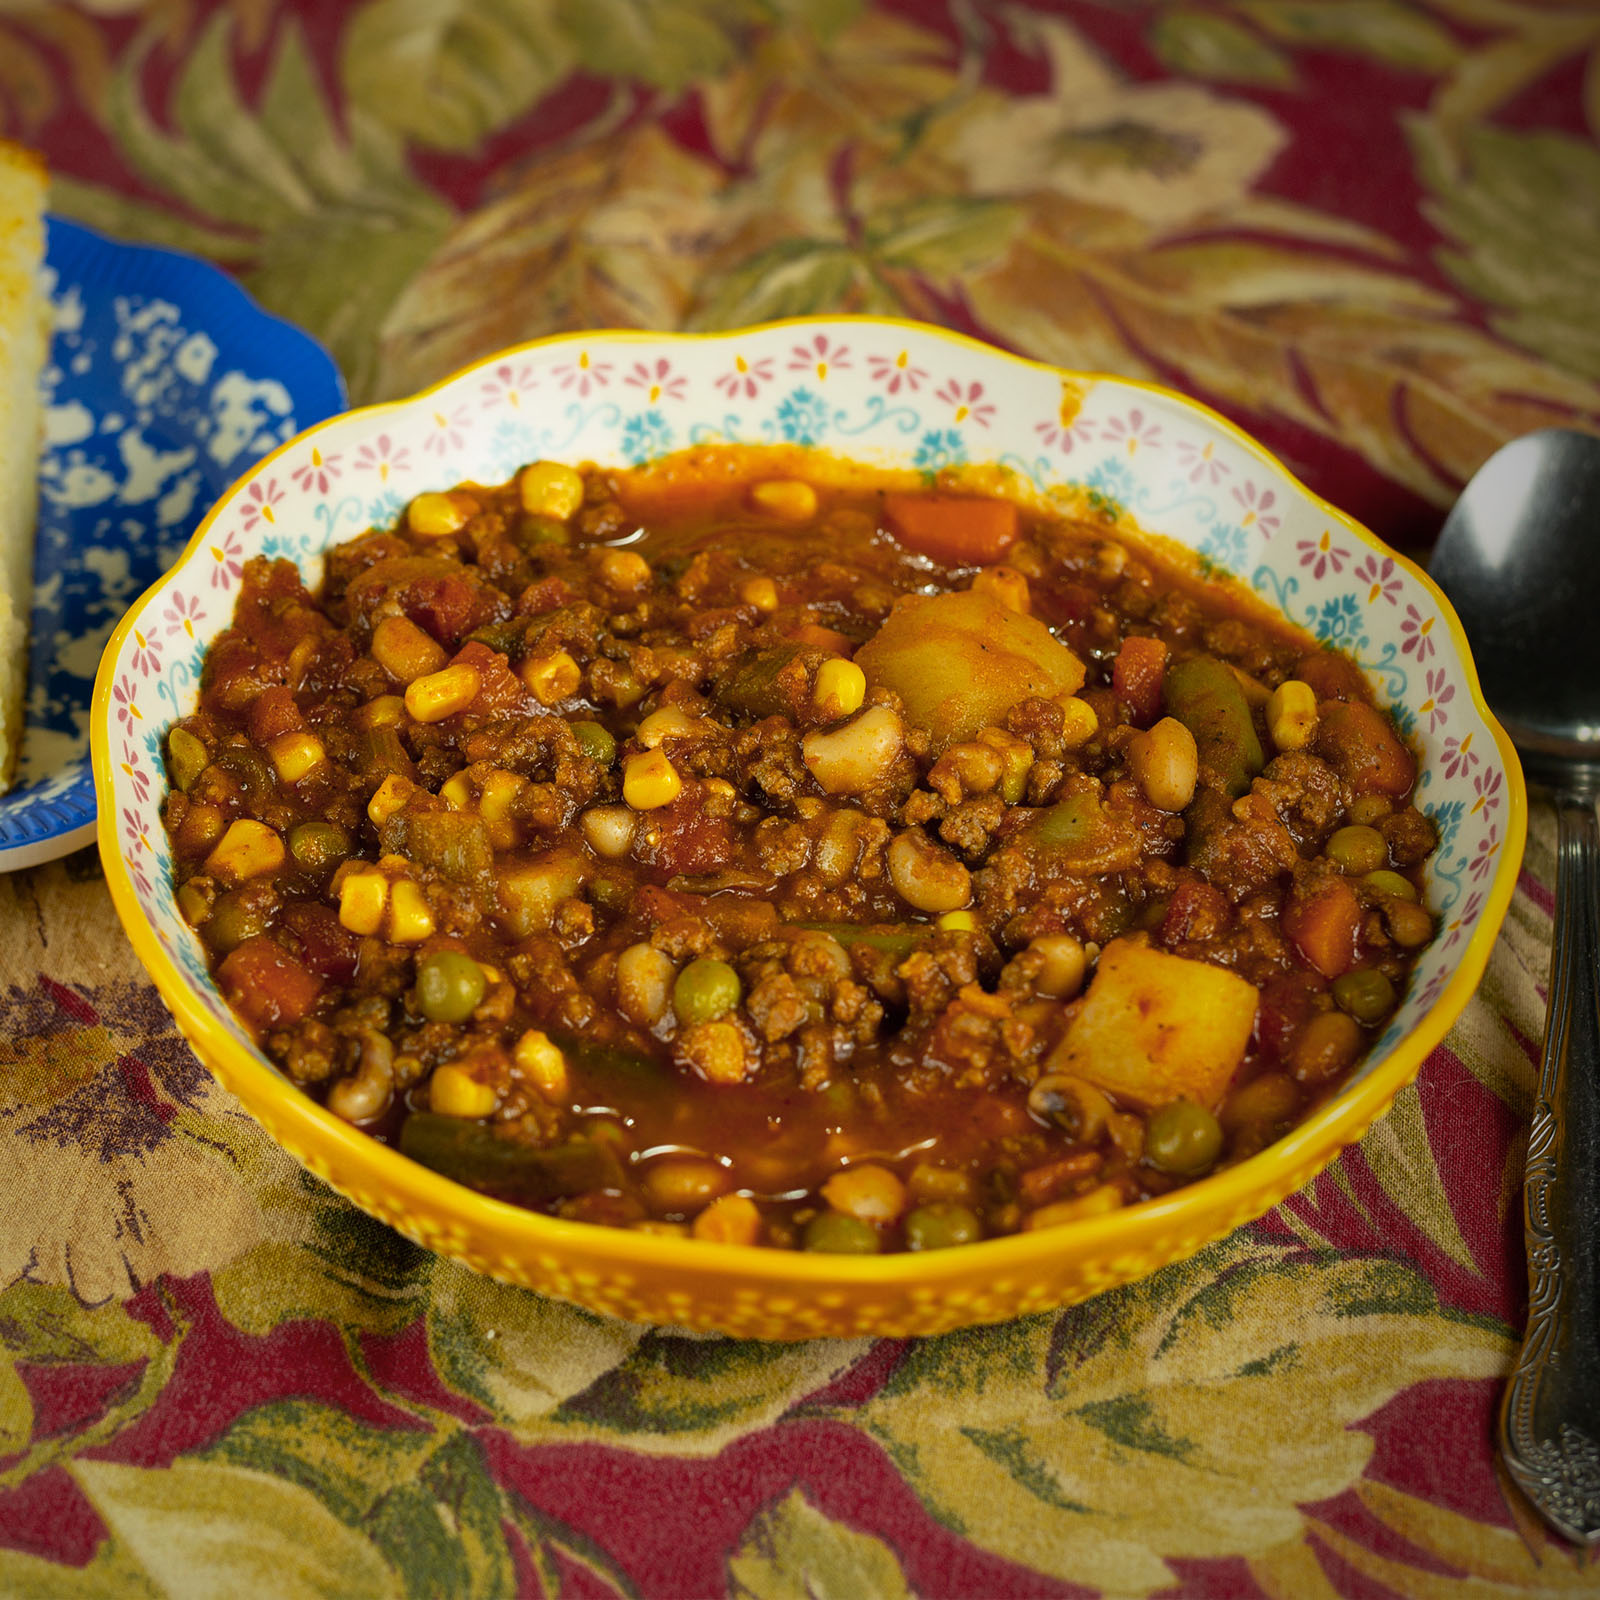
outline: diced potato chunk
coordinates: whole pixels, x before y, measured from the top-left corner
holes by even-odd
[[[1257,991],[1248,981],[1218,966],[1165,953],[1126,940],[1115,940],[1103,949],[1089,992],[1049,1061],[1048,1072],[1078,1075],[1130,1105],[1149,1109],[1184,1097],[1212,1110],[1220,1101],[1248,1046],[1256,1013]]]
[[[1084,664],[1037,619],[1014,610],[980,590],[902,598],[877,633],[854,655],[870,688],[887,687],[900,695],[908,722],[934,734],[934,749],[971,739],[984,727],[1002,724],[1009,708],[1029,697],[1061,699],[1075,694],[1085,680]]]

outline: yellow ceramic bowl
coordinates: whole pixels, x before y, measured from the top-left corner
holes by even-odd
[[[1525,833],[1525,792],[1512,748],[1484,704],[1458,620],[1427,577],[1295,480],[1274,457],[1216,413],[1161,388],[1043,367],[938,329],[883,319],[808,319],[706,337],[606,332],[545,340],[486,359],[421,396],[336,417],[302,434],[256,466],[213,507],[175,568],[132,607],[109,643],[96,682],[92,729],[100,848],[115,905],[139,956],[195,1051],[283,1146],[358,1205],[418,1242],[501,1278],[623,1317],[766,1338],[926,1334],[1070,1303],[1179,1259],[1265,1211],[1308,1180],[1383,1113],[1468,1001],[1511,897]],[[948,1251],[859,1259],[710,1244],[552,1220],[459,1187],[341,1122],[279,1075],[232,1017],[209,977],[200,944],[176,910],[161,816],[163,731],[196,704],[202,652],[231,617],[242,561],[258,552],[292,557],[314,585],[325,547],[393,517],[413,494],[471,480],[496,483],[539,456],[626,465],[703,441],[803,444],[889,468],[998,463],[1027,495],[1089,497],[1103,514],[1181,542],[1359,661],[1424,756],[1417,798],[1441,829],[1427,896],[1442,925],[1395,1020],[1355,1078],[1289,1136],[1255,1157],[1167,1196],[1106,1216]]]

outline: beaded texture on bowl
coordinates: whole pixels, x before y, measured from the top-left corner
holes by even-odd
[[[93,729],[101,849],[119,912],[141,957],[207,1063],[293,1154],[364,1208],[419,1242],[495,1275],[620,1316],[709,1327],[756,1337],[929,1333],[1078,1300],[1182,1257],[1264,1211],[1311,1178],[1390,1103],[1470,995],[1512,892],[1526,819],[1520,770],[1480,697],[1458,622],[1419,571],[1306,489],[1249,437],[1198,404],[1152,386],[1049,369],[931,327],[867,318],[795,321],[723,335],[590,334],[549,340],[482,361],[422,396],[333,418],[268,457],[228,490],[177,565],[130,610],[100,665]],[[952,465],[998,464],[1033,496],[1065,491],[1116,530],[1135,526],[1191,547],[1209,571],[1238,579],[1316,637],[1352,655],[1423,758],[1415,802],[1435,821],[1441,843],[1427,867],[1426,898],[1441,927],[1397,1013],[1354,1079],[1297,1131],[1257,1157],[1164,1199],[1063,1228],[913,1258],[846,1263],[557,1223],[469,1193],[356,1133],[299,1093],[258,1052],[215,988],[199,941],[177,913],[161,816],[164,730],[196,704],[203,651],[231,619],[244,559],[257,554],[290,558],[314,587],[326,547],[395,518],[413,495],[470,480],[496,484],[535,458],[625,466],[703,443],[803,444],[875,465],[935,472]]]

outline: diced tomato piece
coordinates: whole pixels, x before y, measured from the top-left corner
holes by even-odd
[[[1226,929],[1231,919],[1230,904],[1222,891],[1202,878],[1192,877],[1181,882],[1170,897],[1161,932],[1162,941],[1169,946],[1185,941],[1210,939]]]
[[[949,566],[985,565],[1000,560],[1019,536],[1017,508],[1012,502],[998,499],[938,495],[887,493],[884,498],[884,515],[890,530],[903,545]]]
[[[292,903],[283,914],[283,921],[300,943],[302,959],[309,968],[324,979],[341,984],[350,982],[354,978],[360,947],[360,939],[344,927],[332,906],[307,901]]]
[[[1282,1060],[1296,1034],[1315,1011],[1315,997],[1325,991],[1326,983],[1319,975],[1308,971],[1294,971],[1272,979],[1263,988],[1256,1018],[1254,1034],[1256,1045],[1263,1054],[1274,1060]]]
[[[292,1024],[304,1018],[321,993],[322,981],[267,935],[257,935],[242,942],[221,963],[217,974],[225,996],[236,1011],[259,1030]]]
[[[522,711],[533,706],[532,698],[523,683],[509,667],[508,658],[480,641],[474,640],[467,642],[452,659],[452,664],[471,665],[480,675],[481,687],[470,708],[474,712],[489,715]]]
[[[1325,878],[1308,893],[1293,891],[1281,915],[1282,930],[1307,964],[1327,979],[1336,978],[1353,966],[1362,918],[1361,906],[1353,889],[1344,878]]]
[[[1319,700],[1360,701],[1366,696],[1365,682],[1359,670],[1350,659],[1331,650],[1318,650],[1309,653],[1297,663],[1293,676],[1311,687]]]
[[[252,740],[261,745],[284,733],[298,731],[304,727],[304,721],[290,689],[285,686],[277,685],[266,688],[256,698],[249,712],[249,729]]]
[[[572,597],[572,590],[564,579],[554,576],[548,576],[528,585],[519,596],[515,607],[517,616],[537,616],[556,609],[570,601]]]
[[[1157,638],[1133,635],[1123,641],[1113,665],[1113,689],[1129,710],[1138,726],[1148,726],[1160,716],[1163,698],[1162,685],[1169,651],[1165,642]]]
[[[1410,791],[1416,776],[1415,759],[1398,738],[1387,716],[1365,701],[1331,702],[1321,704],[1314,751],[1332,764],[1358,793],[1378,792],[1398,798]]]
[[[651,813],[651,826],[635,851],[638,860],[665,875],[709,873],[729,863],[738,847],[729,821],[704,814],[705,792],[700,784],[686,784],[682,793],[672,803]]]

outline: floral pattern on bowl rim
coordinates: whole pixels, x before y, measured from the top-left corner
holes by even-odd
[[[936,328],[877,318],[804,319],[714,336],[601,332],[558,337],[483,360],[420,397],[335,417],[266,458],[222,498],[182,561],[132,608],[101,663],[95,754],[102,796],[100,842],[124,921],[142,921],[212,1021],[265,1064],[213,985],[199,941],[178,914],[170,885],[170,854],[159,816],[164,728],[195,705],[203,648],[230,619],[244,559],[256,553],[292,558],[314,586],[324,548],[396,516],[412,495],[470,480],[496,484],[538,457],[628,465],[704,443],[804,444],[879,465],[933,472],[950,465],[997,463],[1039,496],[1064,486],[1115,525],[1120,519],[1194,549],[1205,569],[1238,579],[1316,637],[1353,655],[1424,760],[1415,801],[1436,823],[1441,843],[1427,870],[1426,900],[1441,924],[1395,1017],[1335,1105],[1380,1070],[1463,970],[1474,984],[1512,891],[1525,825],[1524,785],[1508,743],[1483,704],[1458,623],[1437,589],[1413,566],[1310,492],[1249,436],[1197,403],[1150,385],[1045,367]]]

